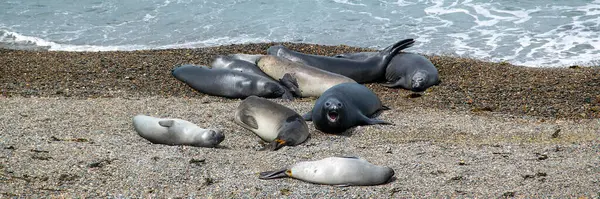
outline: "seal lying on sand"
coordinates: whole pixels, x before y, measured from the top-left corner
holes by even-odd
[[[411,46],[414,44],[414,39],[405,39],[390,46],[372,56],[367,57],[364,59],[345,59],[318,55],[306,54],[290,50],[281,45],[271,46],[267,51],[268,55],[273,55],[284,58],[311,66],[348,77],[359,83],[367,83],[379,81],[383,79],[387,65],[390,61],[398,52]]]
[[[187,145],[199,147],[214,147],[223,141],[225,137],[221,130],[209,129],[203,129],[192,123],[181,119],[159,118],[143,115],[138,115],[133,118],[133,125],[137,133],[144,138],[155,144],[176,145]]]
[[[330,157],[322,159],[323,160],[299,162],[288,168],[275,171],[261,172],[259,178],[262,179],[272,179],[285,177],[289,177],[312,183],[342,186],[366,186],[383,184],[390,181],[394,174],[393,169],[372,164],[365,160],[355,157]]]
[[[387,66],[385,74],[385,78],[387,82],[381,85],[388,87],[399,87],[416,92],[421,92],[432,86],[437,85],[441,82],[439,78],[438,71],[437,69],[430,60],[423,56],[415,53],[401,52],[394,56]],[[358,53],[350,53],[335,55],[336,58],[359,60],[364,60],[370,57],[379,55],[375,52],[360,52]]]
[[[309,130],[307,124],[299,114],[289,108],[266,99],[254,96],[250,96],[241,102],[237,109],[236,109],[234,121],[241,126],[253,132],[265,141],[270,142],[271,143],[260,150],[276,150],[284,146],[294,146],[302,143],[309,137]]]
[[[264,55],[237,54],[232,54],[228,55],[220,55],[215,58],[211,64],[211,68],[229,69],[234,70],[245,73],[252,73],[266,77],[270,77],[261,70],[256,64],[257,60]]]
[[[378,116],[383,110],[389,110],[389,108],[383,105],[375,93],[363,85],[356,83],[343,83],[330,88],[317,99],[312,110],[303,116],[308,121],[312,121],[316,128],[321,131],[327,133],[337,133],[342,132],[352,127],[360,125],[387,124],[392,123],[373,118]]]
[[[257,65],[261,70],[274,79],[278,80],[297,96],[306,97],[318,97],[328,89],[341,83],[354,82],[355,81],[347,77],[313,67],[300,63],[291,61],[283,58],[270,55],[266,55],[258,59]]]
[[[293,99],[293,95],[288,89],[277,82],[271,79],[254,74],[244,73],[238,71],[225,69],[213,69],[201,66],[187,65],[183,65],[172,70],[172,75],[179,80],[187,84],[199,92],[211,95],[220,96],[231,98],[245,98],[252,95],[269,98],[279,98],[279,97],[290,100]]]

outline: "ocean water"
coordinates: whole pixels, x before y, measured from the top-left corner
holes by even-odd
[[[1,0],[0,5],[0,48],[49,50],[54,51],[101,51],[203,47],[239,43],[268,42],[297,42],[336,45],[342,44],[374,48],[383,48],[401,39],[415,38],[417,43],[407,51],[431,54],[458,55],[492,61],[505,61],[524,66],[561,67],[575,65],[600,65],[600,0],[577,0],[559,1],[537,0],[301,0],[86,0],[71,1],[63,0],[28,1],[16,0]]]

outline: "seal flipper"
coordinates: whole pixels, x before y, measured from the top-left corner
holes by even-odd
[[[245,125],[246,128],[257,129],[258,129],[258,125],[256,119],[252,116],[246,113],[247,110],[240,115],[240,119],[242,124],[240,125]]]
[[[379,116],[382,112],[386,110],[390,110],[390,108],[386,106],[382,105],[382,107],[377,110],[372,114],[371,113],[370,118],[374,118]]]
[[[402,50],[410,47],[414,44],[415,40],[411,38],[409,39],[402,40],[383,50],[378,53],[384,58],[383,62],[381,62],[383,67],[387,67],[389,63],[396,54]]]
[[[375,118],[371,118],[367,117],[364,115],[359,113],[361,117],[360,120],[361,120],[360,122],[367,125],[373,125],[377,124],[388,125],[393,125],[395,124],[386,121]]]
[[[162,120],[158,122],[160,126],[166,127],[170,127],[174,125],[174,120]]]
[[[287,173],[286,175],[287,169],[282,169],[280,170],[272,171],[262,172],[260,173],[259,178],[260,179],[266,180],[269,179],[274,179],[279,178],[288,177]]]
[[[393,44],[393,45],[387,47],[381,51],[380,50],[380,54],[385,55],[385,54],[394,55],[398,53],[400,51],[407,48],[411,47],[414,43],[415,42],[413,38],[408,38],[410,39],[405,39]]]
[[[305,121],[312,121],[312,110],[302,116]]]
[[[284,85],[284,86],[288,88],[290,92],[297,96],[302,96],[297,81],[298,80],[289,73],[285,73],[282,78],[278,80]]]
[[[399,81],[391,82],[387,82],[380,85],[382,85],[386,87],[393,88],[398,87],[402,85],[402,81],[398,80]]]
[[[292,92],[289,89],[285,88],[283,89],[285,90],[281,97],[282,99],[292,101],[294,100],[294,96]]]
[[[277,138],[271,142],[267,145],[266,145],[262,148],[258,150],[260,151],[264,151],[266,150],[275,151],[281,148],[286,145],[287,142],[278,138]]]

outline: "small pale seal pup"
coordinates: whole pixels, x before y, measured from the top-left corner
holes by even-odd
[[[261,70],[256,64],[257,60],[264,55],[239,54],[232,54],[228,55],[219,55],[215,58],[211,64],[211,68],[216,68],[236,70],[245,73],[252,73],[266,77],[270,77]]]
[[[368,88],[358,83],[343,83],[330,88],[317,99],[312,110],[304,115],[303,118],[308,121],[312,121],[316,129],[326,133],[339,133],[355,126],[363,125],[384,124],[392,124],[392,123],[374,118],[382,112],[390,109],[384,106],[376,94]]]
[[[382,166],[375,165],[363,159],[355,157],[329,157],[315,161],[305,161],[297,163],[288,168],[274,171],[269,171],[260,173],[259,179],[272,179],[285,177],[289,177],[316,184],[321,184],[343,186],[367,186],[385,184],[391,180],[395,172],[391,168]]]
[[[294,62],[284,58],[270,55],[266,55],[258,59],[257,65],[261,70],[274,79],[278,80],[297,96],[304,97],[318,97],[328,89],[336,85],[343,83],[351,82],[355,83],[355,81],[347,77],[313,67],[306,65],[302,63]]]
[[[377,53],[373,56],[366,57],[365,59],[347,59],[301,53],[288,49],[281,45],[271,46],[267,51],[268,55],[273,55],[285,58],[293,61],[298,62],[324,70],[348,77],[359,83],[366,83],[377,82],[384,78],[386,68],[391,59],[399,52],[404,49],[411,47],[414,43],[414,39],[405,39],[394,44]]]
[[[254,74],[244,73],[238,71],[226,69],[212,69],[204,66],[182,65],[172,70],[172,75],[177,79],[187,84],[199,92],[211,95],[233,98],[245,98],[252,95],[269,98],[280,98],[291,100],[293,99],[293,95],[286,87],[271,79]]]
[[[200,147],[215,147],[224,140],[225,137],[221,129],[204,129],[188,121],[179,119],[163,118],[159,118],[143,115],[136,115],[133,119],[133,126],[137,133],[142,137],[155,144],[176,145],[186,145]]]
[[[250,96],[241,102],[237,109],[236,109],[234,121],[241,126],[253,132],[263,140],[270,143],[260,150],[276,150],[284,146],[295,146],[304,142],[309,137],[309,130],[307,124],[302,117],[296,112],[284,106],[266,99],[255,96]]]
[[[385,75],[386,83],[382,84],[384,86],[393,88],[398,87],[416,92],[421,92],[432,86],[437,85],[441,83],[437,69],[429,59],[420,54],[404,52],[401,52],[394,56],[387,66]],[[336,55],[335,58],[341,58],[357,60],[363,60],[373,56],[377,56],[377,52],[361,52],[357,53],[349,53]]]

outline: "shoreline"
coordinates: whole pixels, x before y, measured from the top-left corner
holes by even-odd
[[[218,55],[236,53],[265,54],[268,47],[277,43],[254,43],[190,49],[95,52],[65,52],[49,51],[45,52],[10,50],[0,50],[0,65],[3,74],[0,78],[0,96],[61,96],[69,98],[126,97],[157,96],[200,97],[204,95],[195,91],[171,76],[170,71],[174,66],[186,64],[208,65]],[[465,58],[442,56],[427,56],[438,69],[442,83],[433,87],[424,93],[425,98],[410,98],[411,91],[386,88],[376,83],[365,84],[375,91],[385,103],[394,106],[415,106],[432,105],[440,109],[502,112],[510,114],[565,118],[600,118],[600,67],[546,68],[538,68],[512,65],[504,62],[495,63]],[[374,50],[342,45],[338,46],[330,46],[311,44],[281,43],[291,49],[302,52],[329,56],[342,53]],[[394,99],[407,99],[405,102]]]

